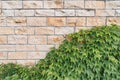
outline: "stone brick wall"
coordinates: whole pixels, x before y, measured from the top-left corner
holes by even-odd
[[[57,47],[61,42],[64,38],[64,35],[70,33],[75,32],[81,29],[86,29],[90,28],[94,26],[105,25],[109,24],[114,23],[120,24],[120,0],[0,0],[0,63],[7,63],[11,62],[25,65],[31,65],[36,63],[39,59],[44,59],[47,54],[49,50],[49,48],[54,46]]]

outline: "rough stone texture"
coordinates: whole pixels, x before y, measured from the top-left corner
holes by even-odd
[[[28,26],[46,26],[46,18],[40,17],[29,17],[28,16],[27,21]]]
[[[85,26],[86,24],[86,18],[84,17],[68,17],[67,20],[67,26],[71,26],[74,27],[77,26],[75,27],[80,26]]]
[[[65,26],[66,21],[65,17],[59,17],[61,18],[57,17],[49,17],[48,19],[47,17],[47,22],[48,26]]]
[[[11,62],[14,63],[25,65],[32,65],[36,64],[39,60],[45,58],[51,47],[55,47],[58,48],[61,43],[64,39],[64,36],[69,33],[76,32],[77,32],[81,29],[90,29],[95,26],[108,25],[114,23],[120,24],[120,1],[118,0],[0,0],[0,63],[4,63],[6,64]]]
[[[109,9],[113,8],[114,9],[119,9],[120,7],[120,1],[118,0],[115,1],[111,0],[112,1],[107,1],[106,4],[106,8]]]
[[[47,37],[45,36],[28,36],[28,44],[47,44]]]
[[[17,8],[18,9],[22,8],[22,1],[2,1],[2,8],[8,9],[12,9]]]
[[[92,0],[94,1],[85,1],[85,8],[94,9],[104,9],[105,7],[105,1],[103,0],[99,1],[101,0],[96,1]]]
[[[32,8],[42,8],[43,6],[43,2],[41,1],[31,1],[27,0],[29,1],[23,1],[23,8],[29,8],[27,9]]]
[[[76,10],[76,16],[94,16],[95,15],[94,12],[95,14],[94,10]]]
[[[35,16],[54,16],[54,10],[36,10],[35,12]]]
[[[105,25],[105,18],[103,17],[88,17],[87,20],[87,26],[96,26]]]
[[[35,34],[54,34],[54,27],[36,27],[35,30]]]
[[[7,26],[26,26],[27,21],[25,17],[8,17],[7,20]]]
[[[108,18],[107,19],[107,23],[108,25],[112,24],[116,24],[120,25],[120,18],[118,17],[110,17]]]
[[[44,3],[44,8],[63,8],[63,1],[61,0],[55,0],[47,1],[45,0]]]
[[[69,0],[71,1],[65,1],[64,3],[64,7],[67,8],[84,8],[84,2],[85,1],[81,0],[76,1],[78,0],[74,1]]]

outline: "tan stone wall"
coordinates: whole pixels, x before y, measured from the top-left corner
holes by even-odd
[[[105,25],[109,24],[114,23],[120,24],[120,0],[0,0],[0,63],[7,63],[11,62],[25,65],[30,65],[34,64],[40,59],[46,58],[45,57],[50,47],[57,46],[59,45],[64,38],[64,35],[70,33],[75,32],[81,29],[86,29],[90,28],[94,26]]]

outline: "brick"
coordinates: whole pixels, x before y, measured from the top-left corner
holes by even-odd
[[[56,27],[55,30],[55,34],[67,34],[75,32],[74,31],[74,27]]]
[[[8,38],[8,44],[27,44],[27,36],[19,35],[9,35]]]
[[[63,1],[61,0],[55,0],[51,1],[44,1],[44,8],[63,8]]]
[[[105,7],[105,2],[103,1],[85,1],[85,8],[94,9],[104,9]]]
[[[86,24],[86,18],[84,17],[68,17],[67,20],[67,26],[85,26]]]
[[[49,26],[65,26],[66,21],[64,17],[51,17],[47,18],[48,27]]]
[[[115,10],[115,16],[120,16],[120,10]]]
[[[98,26],[105,25],[105,18],[103,17],[88,17],[87,20],[87,26]]]
[[[116,9],[120,8],[120,1],[114,1],[110,0],[112,1],[106,1],[106,8],[108,9],[112,9],[110,8],[115,9]]]
[[[15,30],[15,34],[34,34],[34,27],[16,27]]]
[[[9,9],[13,9],[17,8],[18,9],[22,8],[22,1],[2,1],[2,8]]]
[[[0,36],[0,44],[7,44],[7,36]]]
[[[58,44],[62,43],[63,39],[64,40],[63,36],[48,36],[48,44]]]
[[[75,10],[67,10],[63,9],[65,10],[60,9],[56,9],[58,10],[55,10],[55,16],[75,16]]]
[[[36,50],[39,51],[47,51],[47,53],[50,49],[51,48],[55,46],[53,45],[36,45]]]
[[[2,64],[14,63],[15,65],[16,61],[17,60],[0,60],[0,64],[1,64],[4,63]]]
[[[13,45],[0,45],[0,51],[15,51],[15,46]]]
[[[0,9],[0,16],[2,16],[2,9]]]
[[[87,30],[93,28],[91,27],[76,27],[75,30],[75,32],[79,32],[81,30]]]
[[[0,0],[0,10],[2,7],[2,2]]]
[[[45,36],[28,36],[28,44],[47,44],[47,37]]]
[[[95,14],[94,10],[76,10],[76,16],[94,16],[95,15],[94,12]]]
[[[0,27],[0,34],[14,34],[14,28],[12,27]]]
[[[40,17],[29,17],[28,16],[27,21],[28,26],[46,26],[46,18]]]
[[[23,1],[23,8],[43,8],[43,2],[41,1]]]
[[[7,59],[7,52],[0,52],[0,59]]]
[[[107,25],[113,24],[117,24],[120,25],[120,18],[118,17],[108,17],[107,20]]]
[[[54,10],[35,10],[35,16],[54,16]]]
[[[35,65],[35,60],[17,60],[17,64],[19,64],[25,66],[31,66]]]
[[[96,16],[114,16],[115,14],[115,10],[96,10]]]
[[[8,55],[8,59],[26,59],[27,57],[27,53],[25,52],[9,52]]]
[[[16,45],[16,51],[35,51],[35,45]]]
[[[35,34],[54,34],[54,27],[36,27],[35,30]]]
[[[44,59],[46,57],[47,53],[48,52],[32,52],[28,53],[28,54],[27,58],[30,59]]]
[[[7,26],[26,26],[27,21],[25,17],[8,17],[7,20]]]
[[[67,8],[84,8],[84,1],[80,0],[82,1],[65,1],[64,3],[64,7]]]
[[[34,16],[34,10],[15,10],[15,16]]]
[[[5,17],[10,16],[14,16],[14,10],[2,10],[0,16],[7,16]]]
[[[0,28],[2,26],[6,26],[6,18],[4,17],[0,17]]]

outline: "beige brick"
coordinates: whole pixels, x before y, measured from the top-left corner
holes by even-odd
[[[86,18],[84,17],[68,17],[67,20],[67,26],[85,26],[86,24]]]
[[[27,36],[19,35],[9,35],[8,38],[8,44],[27,44]]]
[[[97,8],[101,9],[104,9],[105,7],[105,2],[103,1],[85,1],[85,8],[94,9],[99,9]]]
[[[75,10],[68,10],[62,9],[58,9],[56,10],[55,11],[55,16],[75,16]]]
[[[1,10],[0,16],[14,16],[14,10]]]
[[[16,45],[16,51],[35,51],[35,45]]]
[[[96,10],[96,16],[114,16],[115,14],[115,10]]]
[[[34,10],[15,10],[15,16],[34,16]]]
[[[40,17],[30,17],[28,18],[27,19],[27,24],[30,26],[46,26],[46,18]]]
[[[44,8],[63,8],[63,1],[61,0],[55,0],[51,1],[44,1]]]
[[[115,10],[115,16],[120,16],[120,10]]]
[[[19,64],[25,66],[31,66],[35,65],[35,60],[17,60],[17,64]]]
[[[76,10],[76,16],[94,16],[95,15],[94,12],[95,14],[94,10]]]
[[[64,17],[51,17],[47,18],[48,27],[49,26],[65,26],[66,21]]]
[[[8,17],[7,20],[7,26],[26,26],[26,23],[27,21],[25,17]]]
[[[0,34],[14,34],[14,28],[12,27],[0,27]]]
[[[0,45],[0,51],[15,51],[15,46],[13,45]]]
[[[15,34],[34,34],[34,27],[16,27],[15,30]]]
[[[55,46],[53,45],[36,45],[36,50],[39,51],[49,51],[50,49],[51,48]]]
[[[75,32],[74,31],[74,27],[55,27],[55,34],[67,34]]]
[[[46,57],[47,53],[48,52],[32,52],[28,53],[28,57],[27,55],[28,59],[44,59]]]
[[[27,57],[27,53],[25,52],[9,52],[8,55],[8,59],[26,59]]]
[[[2,7],[2,1],[0,1],[0,10]]]
[[[43,8],[43,2],[41,1],[23,1],[23,8]]]
[[[87,20],[87,26],[98,26],[105,25],[105,18],[103,17],[88,17]]]
[[[0,64],[3,64],[1,63],[5,64],[12,63],[16,63],[16,60],[0,60]]]
[[[113,24],[117,24],[120,25],[120,18],[118,17],[108,17],[107,20],[107,25]]]
[[[81,30],[87,30],[92,28],[94,27],[76,27],[75,30],[75,32],[77,32]]]
[[[47,44],[47,37],[45,36],[28,36],[28,44]]]
[[[35,16],[54,16],[54,10],[35,10]]]
[[[35,34],[54,34],[54,27],[36,27],[35,30]]]
[[[0,17],[0,28],[2,26],[6,26],[6,18],[4,17]]]
[[[7,44],[7,36],[0,36],[0,44]]]
[[[7,59],[7,52],[0,52],[0,59]]]
[[[64,40],[63,36],[48,36],[48,44],[59,44]]]
[[[22,8],[22,1],[2,1],[2,8],[9,9],[13,9],[18,8],[16,9]]]
[[[2,16],[2,9],[0,9],[0,16]]]
[[[113,8],[116,9],[120,8],[120,1],[116,1],[110,0],[112,1],[106,1],[106,8],[109,9]]]
[[[65,1],[64,3],[64,7],[67,8],[84,8],[84,1],[80,0],[81,1],[76,1],[72,0],[74,1],[70,0],[72,1]]]

